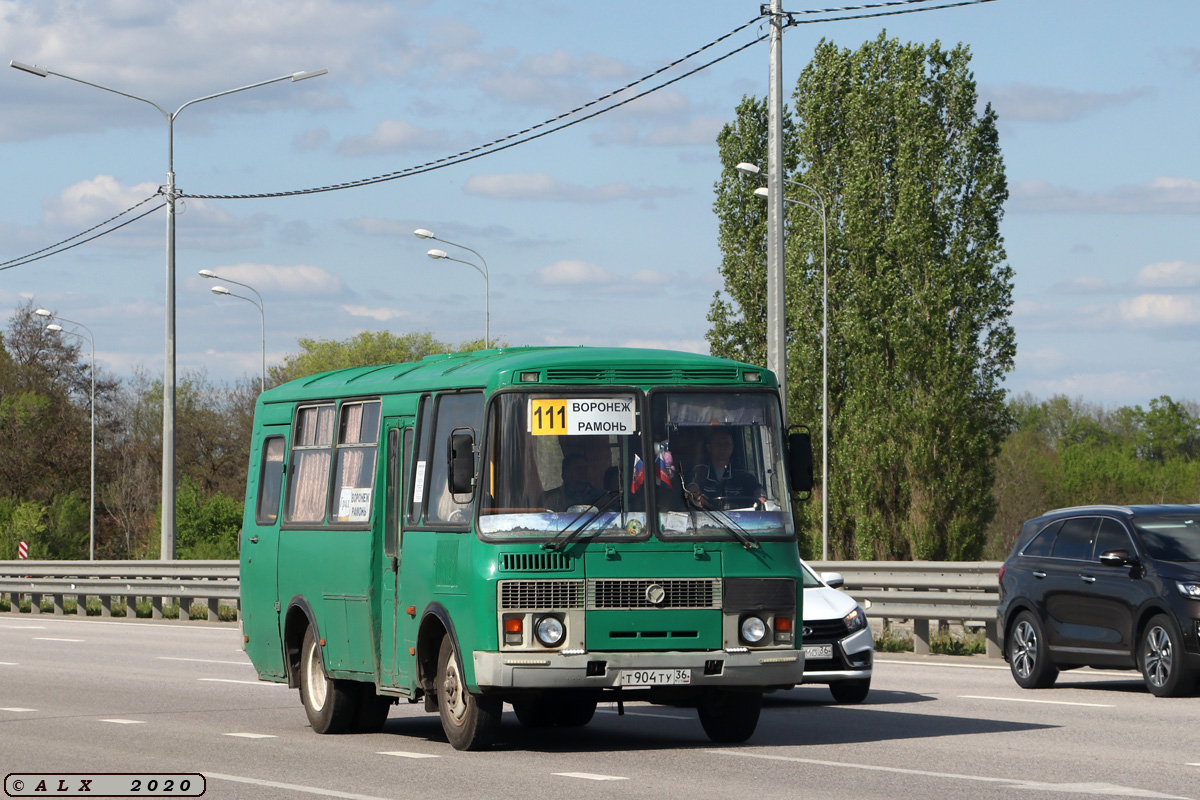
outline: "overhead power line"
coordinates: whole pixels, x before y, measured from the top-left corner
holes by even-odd
[[[518,131],[458,153],[392,172],[320,187],[265,193],[229,195],[179,193],[180,197],[199,199],[261,199],[308,195],[373,185],[440,169],[503,151],[565,129],[621,107],[711,67],[765,40],[769,36],[765,33],[721,55],[659,84],[581,116],[583,112],[651,80],[725,41],[752,26],[769,14],[769,6],[763,5],[759,16],[660,68],[629,83],[568,111]],[[884,2],[820,9],[781,12],[788,26],[855,20],[915,13],[989,3],[997,0],[958,0],[954,2],[930,4],[931,0],[888,0]],[[158,196],[161,192],[147,198],[113,217],[73,236],[29,254],[0,263],[0,271],[30,263],[68,250],[116,231],[164,207],[164,203],[124,222],[87,238],[81,238],[128,214]],[[802,16],[820,16],[813,19],[796,19]],[[853,11],[866,11],[861,14],[845,14]]]

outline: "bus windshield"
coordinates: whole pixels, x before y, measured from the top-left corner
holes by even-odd
[[[556,542],[578,538],[645,538],[653,532],[663,538],[732,538],[752,548],[760,537],[795,536],[783,466],[784,453],[775,397],[770,392],[707,391],[657,391],[651,396],[651,431],[642,424],[644,395],[633,392],[560,394],[512,393],[498,396],[491,407],[480,502],[479,533],[489,539],[521,539],[554,537]]]

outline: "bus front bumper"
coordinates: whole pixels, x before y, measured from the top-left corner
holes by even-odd
[[[603,652],[571,654],[524,652],[505,653],[473,651],[475,682],[481,690],[505,689],[648,688],[693,686],[783,688],[801,684],[804,674],[803,652],[792,649],[744,652],[709,651],[703,652]]]

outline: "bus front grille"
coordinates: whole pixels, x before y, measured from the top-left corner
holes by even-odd
[[[506,572],[529,572],[570,571],[573,567],[571,559],[567,554],[552,552],[526,553],[518,552],[514,553],[506,552],[501,554],[500,563],[500,570]]]
[[[587,609],[711,608],[720,608],[722,604],[721,580],[716,578],[696,579],[598,579],[587,582]]]
[[[582,581],[578,580],[512,580],[499,582],[501,610],[524,609],[530,610],[541,609],[569,609],[582,607],[584,595]]]

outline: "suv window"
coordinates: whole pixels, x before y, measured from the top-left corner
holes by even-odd
[[[1080,560],[1090,560],[1092,556],[1094,539],[1098,521],[1097,517],[1069,518],[1064,523],[1057,536],[1051,555],[1056,558]]]
[[[1056,535],[1064,522],[1060,520],[1049,524],[1027,544],[1022,552],[1027,556],[1049,556],[1054,545]]]
[[[1115,519],[1105,518],[1101,520],[1099,530],[1097,534],[1094,556],[1094,560],[1098,560],[1102,553],[1112,550],[1124,550],[1132,555],[1135,553],[1128,534],[1122,524]]]

